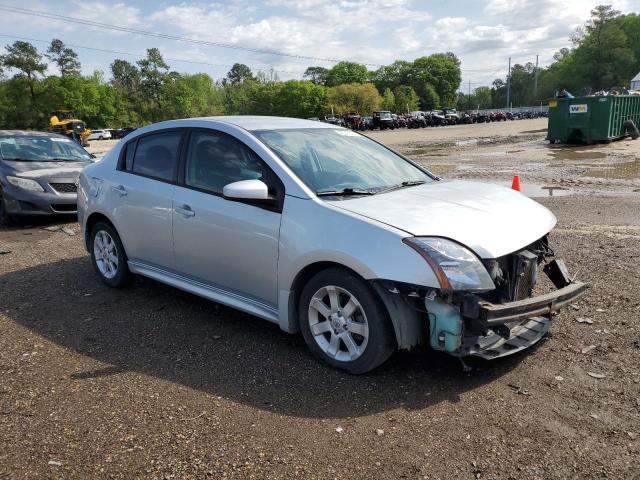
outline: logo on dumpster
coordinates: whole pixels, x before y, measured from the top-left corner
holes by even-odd
[[[570,105],[570,114],[579,113],[587,113],[588,109],[588,105],[586,104],[577,104],[573,105]]]

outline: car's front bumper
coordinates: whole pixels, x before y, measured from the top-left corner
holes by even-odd
[[[432,347],[460,357],[475,356],[491,359],[512,354],[532,346],[544,337],[549,328],[552,316],[564,307],[575,301],[586,293],[587,285],[580,282],[572,282],[564,287],[546,294],[521,300],[497,304],[486,301],[473,294],[464,295],[450,303],[443,298],[425,298],[425,306],[429,314],[430,342]]]
[[[5,188],[2,193],[7,213],[13,216],[33,216],[62,215],[77,214],[77,193],[68,193],[64,194],[46,191],[44,192],[33,192],[14,187],[15,188]]]

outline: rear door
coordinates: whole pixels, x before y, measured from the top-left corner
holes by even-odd
[[[175,267],[172,239],[172,198],[177,178],[178,164],[184,129],[174,129],[143,135],[126,144],[117,170],[114,175],[106,193],[112,197],[114,207],[113,214],[129,260],[142,262],[170,269]]]
[[[203,280],[210,285],[256,299],[275,307],[277,303],[277,270],[279,231],[284,187],[275,175],[257,155],[234,137],[218,130],[192,130],[185,145],[184,168],[174,194],[173,230],[175,259],[177,270],[188,276]],[[223,187],[232,182],[259,178],[269,185],[271,191],[279,200],[273,205],[262,205],[225,199],[222,194]]]

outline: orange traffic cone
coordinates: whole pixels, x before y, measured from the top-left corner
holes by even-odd
[[[512,185],[511,189],[521,192],[520,177],[517,175],[516,174],[513,178]]]

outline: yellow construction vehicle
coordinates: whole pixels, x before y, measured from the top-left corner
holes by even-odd
[[[83,121],[76,118],[72,110],[58,110],[53,112],[50,117],[50,122],[49,131],[67,136],[81,145],[86,146],[87,142],[86,139],[91,135],[91,130],[87,128]]]

